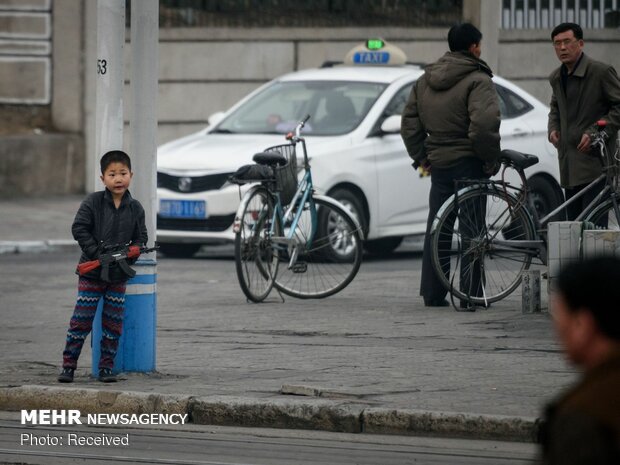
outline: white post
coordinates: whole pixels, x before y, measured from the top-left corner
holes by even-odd
[[[489,65],[494,73],[498,73],[499,61],[499,48],[501,16],[501,2],[490,0],[481,0],[480,25],[480,30],[483,34],[482,45],[482,57]]]
[[[156,171],[157,125],[158,59],[158,0],[133,0],[131,4],[131,105],[130,120],[131,148],[130,152],[134,174],[131,191],[134,198],[140,201],[145,211],[145,220],[149,238],[148,245],[153,246],[156,236]],[[154,253],[142,255],[135,265],[137,276],[128,281],[122,345],[122,369],[126,371],[149,372],[156,370],[156,347],[157,309],[156,300],[157,265]]]
[[[528,270],[524,272],[522,279],[522,314],[541,313],[541,277],[540,270]]]
[[[95,191],[102,190],[103,187],[99,178],[101,174],[99,160],[104,153],[111,150],[123,150],[123,110],[124,60],[123,52],[125,39],[125,0],[97,0],[97,46],[96,63],[91,64],[97,68],[96,90],[95,141],[95,152],[90,159],[94,162],[89,167],[94,170],[88,175],[92,175],[91,185]],[[102,299],[99,303],[93,326],[92,336],[92,375],[97,376],[100,353],[99,346],[102,335]],[[122,369],[122,363],[118,363],[122,358],[117,356],[115,362],[115,370]],[[119,346],[120,353],[123,347]]]
[[[579,262],[581,258],[581,243],[582,223],[573,221],[564,221],[562,222],[550,222],[548,226],[548,292],[555,290],[555,280],[563,267],[570,263]]]
[[[96,99],[96,133],[94,172],[94,182],[93,186],[96,191],[101,189],[99,160],[104,153],[110,150],[123,150],[123,101],[124,71],[123,52],[125,40],[125,0],[98,0],[97,7],[97,64],[93,63],[97,68]]]
[[[483,36],[482,41],[482,57],[489,65],[494,73],[498,72],[499,56],[499,43],[503,12],[502,3],[495,0],[469,0],[463,2],[463,20],[471,23],[478,27]],[[506,27],[516,28],[514,21],[514,15],[515,5],[512,1],[510,13],[510,25],[506,25]]]
[[[146,213],[146,224],[149,234],[149,246],[153,245],[156,234],[156,179],[157,125],[158,62],[158,0],[140,0],[131,3],[131,104],[130,121],[131,149],[130,154],[132,158],[134,175],[132,186],[132,195],[142,203]]]

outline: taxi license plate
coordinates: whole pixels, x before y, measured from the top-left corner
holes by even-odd
[[[201,201],[187,200],[160,200],[160,206],[159,215],[163,217],[170,218],[202,219],[207,218],[206,201],[200,200]]]

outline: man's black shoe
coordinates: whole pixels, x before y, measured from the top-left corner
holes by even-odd
[[[459,309],[457,309],[457,311],[468,312],[473,312],[477,311],[478,308],[485,309],[486,309],[490,308],[491,304],[483,305],[478,305],[465,300],[461,300],[460,302]]]
[[[63,383],[70,383],[74,381],[74,373],[75,369],[71,368],[63,368],[62,372],[59,374],[58,378],[58,382]]]
[[[117,378],[115,374],[113,373],[111,369],[105,368],[99,370],[98,381],[106,383],[117,382]]]
[[[450,303],[445,299],[424,299],[424,305],[427,307],[446,307],[450,306]]]
[[[462,312],[476,312],[477,308],[477,306],[476,305],[465,301],[461,301],[461,302],[458,309],[456,309],[457,311]]]

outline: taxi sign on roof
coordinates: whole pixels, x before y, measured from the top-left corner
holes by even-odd
[[[372,65],[395,66],[404,65],[406,62],[406,55],[401,49],[389,43],[382,39],[370,39],[349,51],[345,58],[344,63],[348,65]]]

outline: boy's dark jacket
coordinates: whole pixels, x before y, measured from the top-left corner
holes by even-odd
[[[145,213],[141,204],[127,191],[122,198],[120,206],[116,210],[110,191],[106,189],[90,194],[82,203],[75,217],[72,227],[72,233],[82,250],[79,263],[97,259],[103,251],[105,246],[120,244],[146,245],[148,238],[147,230],[145,224]],[[110,282],[121,282],[129,279],[115,263],[111,263],[109,271]],[[101,279],[101,268],[97,268],[83,276],[92,279]],[[129,265],[135,262],[128,260]]]

